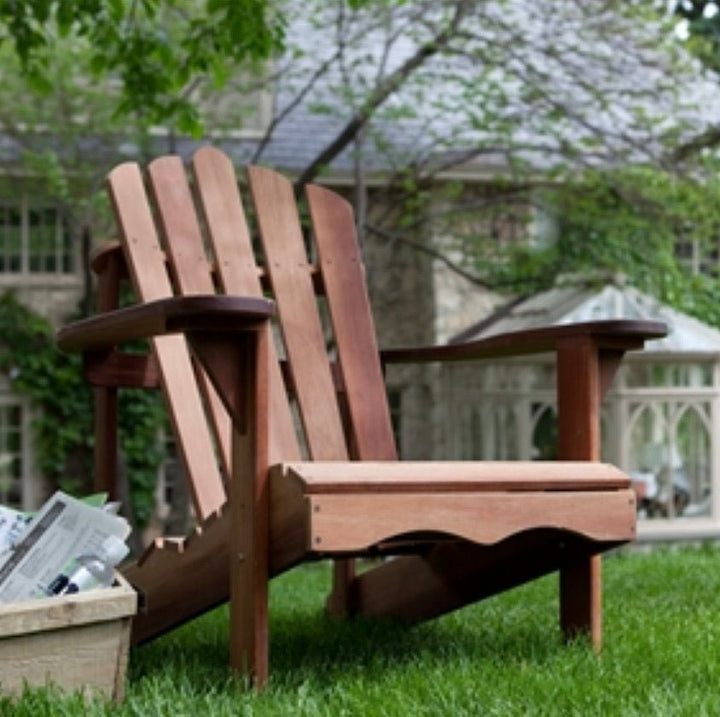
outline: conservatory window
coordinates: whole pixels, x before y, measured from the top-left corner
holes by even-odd
[[[689,387],[711,386],[713,382],[713,364],[709,362],[701,363],[637,363],[625,366],[625,382],[628,387],[670,387],[674,386]]]
[[[533,407],[533,418],[534,426],[532,443],[533,445],[533,459],[538,460],[552,460],[557,459],[557,414],[554,407],[546,404],[535,404]]]
[[[637,404],[631,410],[630,456],[631,474],[638,489],[640,515],[644,517],[686,517],[709,516],[711,507],[710,424],[710,405],[704,401],[696,404],[666,401],[647,404]]]

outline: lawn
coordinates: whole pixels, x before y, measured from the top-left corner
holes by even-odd
[[[271,593],[271,683],[263,694],[247,693],[227,670],[227,613],[225,607],[131,653],[126,699],[122,707],[99,702],[84,704],[78,695],[62,696],[45,690],[29,691],[20,701],[0,700],[0,714],[17,716],[70,715],[204,716],[241,715],[376,715],[404,717],[411,715],[643,715],[720,715],[720,549],[708,545],[701,548],[663,549],[646,554],[620,553],[605,558],[605,649],[597,656],[583,643],[563,646],[557,631],[557,579],[554,575],[432,622],[414,628],[363,622],[338,622],[322,617],[322,601],[330,578],[326,564],[303,566],[273,581]]]

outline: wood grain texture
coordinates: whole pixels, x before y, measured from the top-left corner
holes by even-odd
[[[118,398],[117,385],[111,380],[97,383],[93,391],[94,416],[93,489],[97,492],[106,492],[110,500],[118,500],[120,492],[119,477],[118,412]],[[97,287],[97,312],[102,313],[117,309],[120,301],[120,284],[121,266],[125,264],[122,255],[115,251],[106,255],[105,260],[99,264]],[[83,357],[84,377],[92,384],[88,363],[88,355]],[[103,352],[103,358],[108,358],[108,352]]]
[[[665,332],[662,323],[638,321],[612,321],[517,332],[460,345],[378,352],[352,211],[346,201],[324,187],[309,187],[307,192],[318,263],[303,231],[291,182],[271,170],[251,166],[247,173],[264,262],[257,261],[232,162],[216,148],[203,148],[193,158],[191,182],[179,157],[160,158],[149,166],[150,198],[137,165],[123,164],[110,174],[108,185],[119,222],[127,265],[144,305],[125,311],[112,311],[59,332],[60,345],[89,352],[88,369],[99,383],[122,379],[150,385],[158,372],[178,426],[178,439],[196,488],[195,503],[202,527],[187,540],[163,540],[125,573],[143,594],[144,607],[133,633],[133,641],[148,639],[231,597],[231,663],[261,687],[268,678],[268,578],[308,558],[340,557],[328,606],[335,612],[416,620],[429,618],[559,569],[562,627],[567,637],[586,631],[599,647],[601,626],[599,553],[634,538],[635,504],[627,475],[599,462],[599,407],[624,353]],[[558,355],[558,400],[561,462],[397,462],[379,361],[459,361],[552,351]],[[224,496],[184,338],[162,334],[184,331],[234,421],[229,508],[222,512]],[[118,341],[153,335],[155,362],[127,362],[112,356]],[[403,555],[357,575],[347,556],[394,552]],[[297,402],[310,460],[301,460],[284,384]],[[283,346],[275,352],[266,320],[272,310],[262,297],[270,292],[277,304]],[[115,248],[97,255],[95,267],[122,275]],[[333,333],[327,334],[314,294],[324,291]],[[283,381],[277,355],[286,358],[287,382]]]
[[[609,464],[574,461],[549,462],[541,461],[384,461],[343,462],[314,462],[285,463],[275,469],[288,479],[298,481],[306,495],[345,493],[421,492],[486,491],[577,491],[610,490],[630,487],[630,480],[624,472]]]
[[[262,297],[264,293],[260,280],[260,269],[256,262],[249,230],[237,183],[237,178],[232,164],[227,156],[214,147],[204,147],[193,155],[192,166],[196,184],[196,191],[202,208],[221,287],[226,294],[239,296]],[[299,445],[275,347],[270,345],[270,385],[269,389],[270,413],[270,454],[272,462],[300,457]]]
[[[139,561],[123,566],[123,573],[126,579],[139,592],[141,607],[132,624],[132,644],[139,644],[154,638],[220,604],[227,601],[229,593],[229,510],[211,516],[189,536],[180,541],[158,539],[149,546]]]
[[[311,457],[320,460],[342,460],[348,457],[343,427],[328,359],[326,343],[317,309],[311,274],[311,266],[308,260],[292,187],[288,180],[276,173],[260,167],[249,167],[247,171],[251,191],[274,297],[277,304],[282,333],[295,387],[299,411]]]
[[[147,174],[166,255],[169,259],[172,282],[178,295],[211,295],[216,293],[202,233],[182,160],[175,156],[157,158],[147,166]],[[197,369],[199,386],[207,407],[225,474],[229,475],[231,468],[230,448],[231,434],[230,420],[218,395],[200,368]]]
[[[19,695],[25,686],[40,687],[52,683],[66,690],[82,689],[89,695],[99,695],[119,701],[123,699],[128,656],[131,619],[137,607],[137,595],[120,575],[115,586],[74,595],[27,601],[0,606],[0,687],[4,693]]]
[[[338,495],[319,495],[310,497],[311,532],[309,548],[319,552],[361,553],[396,537],[437,533],[439,539],[452,536],[483,545],[493,544],[525,531],[538,528],[546,528],[578,534],[595,541],[633,540],[635,536],[636,506],[634,491],[628,489],[620,491],[487,493],[456,492],[452,493],[402,493]]]
[[[306,190],[318,254],[319,265],[330,314],[349,414],[353,449],[358,460],[395,460],[397,456],[369,299],[366,288],[363,264],[355,231],[354,217],[351,206],[335,193],[319,186],[311,185]]]
[[[246,375],[238,377],[244,384],[236,390],[240,399],[232,412],[233,417],[245,413],[244,420],[234,420],[233,451],[233,471],[230,483],[230,509],[231,515],[230,546],[230,664],[233,669],[250,678],[253,685],[259,688],[264,687],[269,675],[268,581],[270,577],[269,550],[269,417],[268,406],[270,346],[271,338],[270,329],[267,325],[264,330],[245,336],[242,345],[242,365],[247,367]]]
[[[500,334],[469,342],[436,346],[387,349],[381,351],[382,362],[387,363],[465,361],[543,353],[555,352],[559,341],[583,336],[592,338],[596,345],[605,350],[627,351],[642,349],[644,341],[666,336],[668,327],[662,322],[643,320],[604,320],[600,321],[559,325]]]
[[[431,619],[560,569],[567,565],[617,546],[618,542],[594,543],[564,532],[532,530],[512,537],[498,545],[484,546],[465,542],[441,543],[418,555],[406,555],[383,563],[357,576],[351,585],[350,615],[415,622]]]
[[[592,336],[568,336],[558,340],[556,366],[557,382],[558,434],[558,454],[561,460],[584,460],[594,462],[600,460],[600,411],[603,395],[609,384],[608,374],[617,367],[617,353],[601,353],[599,340]],[[600,556],[591,556],[568,562],[560,571],[560,618],[561,628],[566,639],[572,639],[579,634],[587,634],[597,651],[602,648],[602,573]]]
[[[180,455],[190,481],[194,507],[201,520],[217,510],[227,499],[215,452],[214,443],[204,412],[202,397],[195,378],[195,373],[184,338],[178,335],[152,338],[151,344],[160,368],[163,387]],[[108,187],[121,233],[127,261],[135,289],[142,301],[147,302],[172,296],[173,291],[166,269],[164,256],[139,167],[131,162],[120,166],[111,172],[108,178]]]

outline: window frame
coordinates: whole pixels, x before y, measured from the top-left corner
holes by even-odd
[[[6,251],[3,240],[6,224],[0,222],[0,286],[15,285],[31,286],[38,285],[45,287],[54,285],[75,286],[81,281],[81,263],[80,248],[77,242],[73,242],[60,202],[42,198],[31,198],[27,191],[23,191],[17,198],[10,196],[0,198],[0,211],[19,212],[19,269],[5,267],[14,260],[12,249]],[[41,216],[50,211],[55,212],[54,235],[49,242],[55,247],[51,253],[41,246],[34,246],[33,211]],[[41,271],[32,267],[36,259],[45,266]],[[51,225],[40,222],[37,229],[42,230]],[[54,268],[48,268],[48,262],[54,263]]]

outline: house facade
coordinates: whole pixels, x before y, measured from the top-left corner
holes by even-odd
[[[588,150],[581,160],[596,163],[630,157],[628,147],[651,149],[648,132],[659,125],[640,126],[622,98],[652,98],[654,110],[643,107],[644,114],[676,115],[687,127],[717,113],[710,102],[695,111],[691,100],[678,105],[678,95],[645,54],[647,47],[637,36],[638,54],[630,57],[628,37],[604,33],[608,28],[588,22],[582,4],[548,0],[529,6],[520,2],[505,4],[484,3],[466,23],[456,45],[432,56],[409,82],[399,82],[342,152],[332,155],[315,179],[338,188],[357,203],[370,290],[381,346],[421,345],[446,341],[507,301],[472,280],[472,268],[479,256],[465,253],[472,221],[489,247],[482,260],[492,261],[494,244],[527,240],[543,219],[531,202],[498,212],[497,187],[522,186],[525,198],[547,169],[555,168],[567,142]],[[128,159],[146,160],[172,151],[187,159],[200,144],[213,141],[241,165],[248,162],[268,164],[296,178],[355,121],[371,89],[393,79],[436,37],[453,3],[430,4],[422,15],[423,2],[395,4],[383,18],[349,14],[345,3],[303,4],[288,20],[286,54],[276,59],[265,81],[239,76],[222,102],[210,94],[203,109],[209,136],[199,141],[160,131],[141,136],[98,134],[95,127],[68,139],[45,128],[32,134],[33,151],[54,150],[70,176],[92,163],[92,176],[77,191],[83,203],[113,165]],[[112,224],[101,211],[78,223],[72,197],[37,191],[37,167],[27,168],[24,140],[7,132],[0,144],[0,156],[14,174],[0,185],[0,290],[13,289],[20,299],[59,326],[74,314],[91,287],[87,269],[87,247],[113,235]],[[439,366],[394,367],[388,372],[389,394],[402,454],[409,459],[439,457],[449,453],[452,441],[443,435],[444,418],[439,414],[445,379]],[[37,505],[46,488],[33,463],[32,409],[4,377],[0,379],[0,482],[0,501],[30,509]],[[481,48],[516,49],[512,62],[482,65]],[[589,54],[591,30],[613,45]],[[608,93],[602,100],[588,90],[587,72]],[[682,90],[694,96],[700,91],[686,75]],[[523,17],[508,37],[508,19],[514,12]],[[556,52],[559,37],[565,50],[565,63]],[[89,227],[92,235],[86,243],[82,231]],[[73,153],[83,161],[72,164]]]

